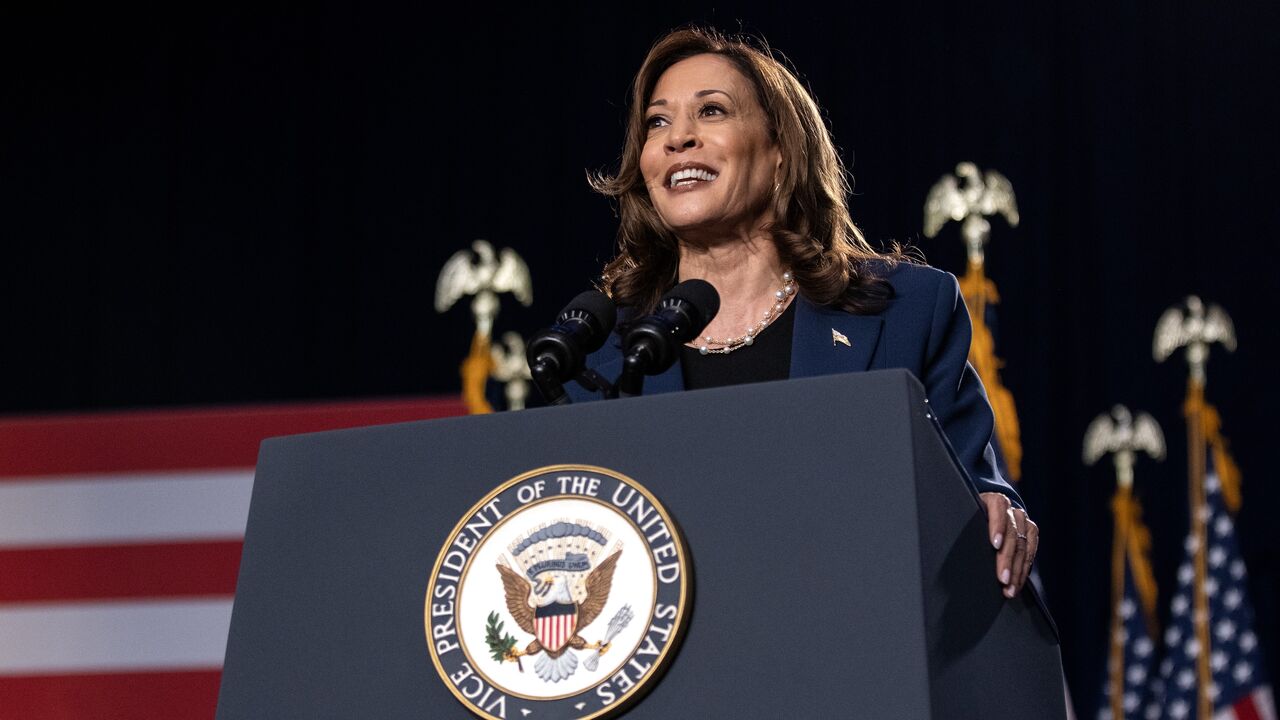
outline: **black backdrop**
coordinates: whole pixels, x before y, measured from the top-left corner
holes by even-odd
[[[1161,310],[1192,292],[1223,305],[1235,318],[1241,348],[1233,356],[1215,349],[1207,386],[1245,476],[1245,508],[1238,520],[1265,649],[1277,663],[1278,495],[1273,469],[1275,385],[1264,371],[1274,354],[1271,248],[1280,228],[1276,205],[1280,110],[1274,85],[1280,6],[1258,0],[1246,3],[937,5],[912,0],[850,8],[664,6],[372,9],[345,3],[269,4],[241,11],[220,4],[152,12],[5,11],[0,23],[0,233],[6,253],[0,277],[6,315],[0,409],[8,414],[163,405],[453,393],[472,327],[465,306],[438,317],[431,308],[436,272],[451,253],[478,237],[518,250],[534,269],[535,305],[527,310],[507,301],[497,328],[527,331],[546,323],[610,255],[615,222],[609,203],[587,190],[585,171],[615,166],[620,146],[627,82],[660,31],[691,20],[760,32],[792,60],[821,102],[857,181],[851,209],[871,239],[916,242],[933,264],[959,273],[964,255],[954,226],[933,242],[920,238],[922,200],[931,183],[963,158],[1000,170],[1015,183],[1023,221],[1015,230],[996,220],[987,268],[1001,290],[999,349],[1022,418],[1027,499],[1046,537],[1039,562],[1064,638],[1064,658],[1078,708],[1087,713],[1096,703],[1105,652],[1110,471],[1080,466],[1080,439],[1090,418],[1119,401],[1155,414],[1171,443],[1167,462],[1138,464],[1139,489],[1154,536],[1163,616],[1186,524],[1182,362],[1155,365],[1149,348]]]

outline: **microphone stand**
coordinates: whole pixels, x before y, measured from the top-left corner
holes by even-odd
[[[651,361],[647,346],[643,345],[624,359],[622,372],[616,382],[614,389],[614,397],[636,397],[642,394],[644,378]]]
[[[585,389],[590,392],[597,392],[601,393],[603,399],[611,399],[617,396],[616,387],[597,371],[591,368],[586,368],[573,379],[577,382]]]
[[[530,367],[531,376],[536,387],[550,406],[569,404],[571,401],[557,377],[556,372],[551,363],[544,360],[536,363]]]

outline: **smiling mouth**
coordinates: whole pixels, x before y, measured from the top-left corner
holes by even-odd
[[[718,173],[711,172],[700,168],[687,168],[673,173],[668,181],[668,188],[673,189],[697,186],[697,184],[714,181],[718,177]]]

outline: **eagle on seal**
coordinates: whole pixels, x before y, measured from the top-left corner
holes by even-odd
[[[573,598],[568,579],[561,573],[544,572],[537,575],[532,582],[503,564],[496,564],[504,586],[506,606],[518,627],[536,638],[522,651],[513,649],[508,654],[510,660],[542,653],[535,662],[535,672],[545,681],[558,682],[571,676],[579,665],[576,655],[568,650],[598,650],[602,653],[608,649],[604,643],[589,643],[578,634],[596,619],[605,607],[610,593],[614,573],[621,551],[620,547],[585,577],[585,599],[579,604]]]

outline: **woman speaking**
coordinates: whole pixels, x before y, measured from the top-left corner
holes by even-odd
[[[768,51],[708,29],[681,29],[662,37],[649,52],[634,81],[620,169],[616,176],[593,178],[594,188],[617,201],[620,217],[617,256],[604,267],[603,290],[632,315],[652,312],[662,295],[678,282],[697,278],[711,283],[720,294],[720,310],[698,339],[681,349],[678,372],[686,389],[885,368],[908,368],[924,384],[930,404],[986,506],[991,543],[996,551],[995,575],[1007,597],[1014,597],[1025,582],[1038,545],[1038,529],[997,469],[990,442],[994,418],[978,376],[967,363],[971,326],[954,276],[911,261],[896,250],[882,255],[873,250],[853,223],[846,202],[851,186],[817,105],[800,81]],[[609,342],[590,362],[598,367],[621,362],[620,348]]]

